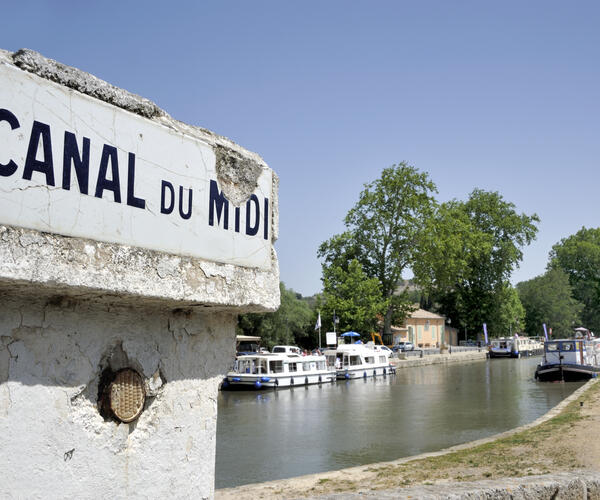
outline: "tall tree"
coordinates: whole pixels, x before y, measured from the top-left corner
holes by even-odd
[[[517,290],[526,312],[525,319],[525,326],[527,334],[537,336],[543,334],[542,325],[547,324],[548,328],[552,328],[555,337],[569,337],[573,332],[573,325],[580,321],[580,315],[584,305],[572,297],[573,290],[569,282],[569,277],[561,268],[549,269],[544,275],[517,284]]]
[[[573,290],[574,297],[584,305],[581,317],[584,326],[596,332],[600,332],[600,228],[592,228],[588,229],[584,227],[575,234],[563,239],[558,243],[554,245],[550,253],[550,268],[559,268],[566,272]]]
[[[522,310],[517,298],[508,281],[511,274],[522,259],[522,248],[530,243],[535,237],[539,220],[536,214],[530,216],[516,212],[514,204],[508,202],[498,193],[475,189],[466,202],[454,200],[441,205],[429,222],[425,236],[419,240],[419,260],[414,268],[416,279],[433,294],[443,313],[452,319],[452,324],[465,329],[472,334],[479,333],[485,321],[494,335],[508,332],[517,317],[522,318]]]
[[[280,282],[281,304],[278,310],[272,313],[253,313],[241,315],[238,320],[238,333],[245,335],[253,335],[260,336],[262,340],[262,345],[270,349],[275,345],[303,344],[313,330],[313,312],[307,303],[294,291],[286,288],[284,284]]]
[[[357,203],[348,213],[345,219],[346,232],[335,236],[321,245],[318,254],[323,260],[324,274],[327,267],[337,267],[346,268],[352,259],[358,260],[366,276],[377,279],[380,285],[381,297],[388,302],[384,320],[384,332],[389,333],[391,324],[395,314],[398,318],[406,308],[402,298],[392,298],[404,270],[411,267],[417,257],[415,250],[426,220],[431,216],[435,202],[431,194],[437,192],[436,187],[426,174],[404,163],[384,169],[380,178],[365,185]]]

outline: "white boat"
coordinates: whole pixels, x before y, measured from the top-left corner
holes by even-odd
[[[280,388],[333,382],[336,378],[335,370],[328,366],[326,357],[322,355],[311,355],[305,356],[283,352],[281,353],[269,353],[238,356],[232,370],[228,372],[221,386],[224,389],[249,389]]]
[[[528,337],[514,335],[513,352],[513,356],[518,358],[519,357],[526,357],[536,355],[541,355],[544,351],[544,347],[543,343],[536,339]]]
[[[502,337],[501,338],[493,339],[491,341],[488,349],[490,358],[503,357],[512,357],[512,348],[513,338],[511,337],[508,338]]]
[[[509,357],[518,358],[541,354],[543,351],[543,344],[537,340],[524,336],[520,336],[516,334],[516,335],[509,337],[503,337],[491,340],[489,348],[489,358],[504,357]]]
[[[390,364],[389,360],[390,354],[389,349],[385,349],[371,343],[366,344],[344,344],[340,345],[334,350],[326,350],[325,353],[329,365],[335,367],[337,379],[346,379],[365,378],[375,376],[383,376],[395,372],[395,368]]]
[[[600,340],[595,339],[591,340],[580,338],[578,339],[558,339],[545,342],[544,359],[536,369],[535,378],[541,381],[579,381],[597,377],[600,372]]]

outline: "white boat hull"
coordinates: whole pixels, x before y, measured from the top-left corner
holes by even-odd
[[[382,376],[386,376],[395,372],[395,368],[389,365],[383,366],[372,366],[364,367],[366,366],[338,369],[336,375],[338,380],[344,380]]]
[[[329,383],[336,381],[336,375],[334,371],[325,372],[310,374],[304,374],[301,372],[296,374],[274,375],[240,374],[228,374],[223,383],[223,388],[233,389],[235,388],[256,390],[257,389],[273,389]]]

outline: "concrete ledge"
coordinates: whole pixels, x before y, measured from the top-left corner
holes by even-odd
[[[479,361],[487,358],[487,351],[482,351],[480,352],[461,352],[450,354],[438,354],[426,355],[422,358],[402,359],[393,358],[391,361],[398,369],[439,364],[447,364],[460,362]]]
[[[7,293],[19,295],[33,294],[50,297],[61,296],[79,299],[99,299],[103,301],[180,308],[198,306],[212,307],[216,310],[233,310],[237,313],[273,311],[279,306],[279,272],[275,257],[273,267],[270,271],[211,262],[123,245],[69,237],[9,226],[0,225],[0,295]]]

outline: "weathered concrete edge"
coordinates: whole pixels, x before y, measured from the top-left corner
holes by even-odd
[[[33,284],[37,286],[36,294],[59,295],[83,299],[99,299],[116,302],[177,308],[203,306],[221,310],[232,310],[237,313],[273,311],[279,307],[279,274],[278,265],[268,272],[253,268],[244,268],[227,264],[221,264],[134,247],[69,237],[0,224],[0,292],[22,294]]]
[[[485,480],[460,483],[428,485],[423,485],[385,490],[360,490],[356,492],[337,493],[308,497],[308,499],[330,500],[339,499],[382,498],[434,500],[441,499],[467,499],[471,500],[480,499],[490,500],[501,499],[528,499],[551,500],[557,498],[581,499],[594,500],[600,499],[600,473],[586,470],[580,470],[571,472],[506,479]]]
[[[279,270],[277,257],[273,244],[278,237],[279,210],[278,203],[278,179],[273,171],[271,261],[271,269],[262,270],[217,263],[196,258],[189,258],[123,245],[84,240],[86,252],[96,255],[109,253],[111,258],[94,269],[88,267],[95,264],[91,260],[80,266],[85,256],[77,255],[73,248],[76,239],[8,226],[0,226],[0,288],[18,287],[21,282],[35,283],[49,292],[54,288],[56,294],[72,288],[72,295],[83,294],[97,298],[104,298],[116,295],[129,302],[157,303],[163,301],[177,307],[200,305],[244,312],[263,312],[276,310],[279,305]],[[176,131],[207,143],[214,149],[217,159],[217,176],[226,197],[235,205],[243,203],[256,188],[260,174],[269,167],[260,156],[213,132],[177,121],[151,101],[114,86],[86,72],[57,62],[29,49],[22,49],[14,53],[0,49],[0,63],[13,66],[166,126]],[[13,240],[23,239],[56,245],[45,256],[33,251],[23,253]],[[122,279],[131,273],[135,279]]]
[[[408,359],[392,359],[392,363],[399,369],[440,364],[447,364],[463,362],[468,362],[485,360],[487,357],[487,353],[483,351],[481,352],[459,352],[452,354],[443,354],[427,355],[422,358]]]
[[[418,460],[437,457],[489,443],[535,427],[549,420],[558,414],[569,404],[578,398],[600,380],[593,378],[543,415],[532,422],[492,436],[446,448],[442,450],[406,457],[391,461],[368,464],[342,469],[271,481],[260,483],[254,483],[231,488],[224,488],[216,491],[227,493],[231,493],[235,491],[243,492],[247,489],[258,487],[279,490],[285,483],[299,479],[316,482],[321,478],[338,479],[344,479],[351,478],[354,473],[361,472],[366,468],[395,466]]]

